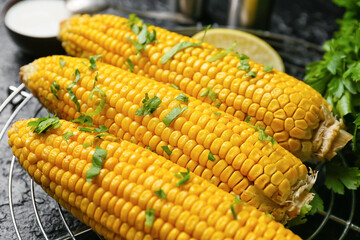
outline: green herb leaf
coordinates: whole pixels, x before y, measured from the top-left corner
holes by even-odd
[[[307,204],[303,206],[302,206],[300,210],[300,214],[295,218],[286,223],[286,227],[289,228],[298,225],[300,225],[306,222],[307,220],[306,216],[311,210],[311,205]]]
[[[83,144],[83,148],[84,148],[88,147],[92,145],[91,143],[85,143]]]
[[[151,114],[158,108],[161,103],[161,99],[159,97],[155,96],[153,98],[149,99],[148,93],[145,93],[145,98],[142,100],[143,106],[136,110],[135,115],[142,116],[150,115]]]
[[[107,154],[107,150],[102,148],[98,146],[96,146],[95,151],[92,157],[92,165],[88,170],[86,174],[86,180],[89,182],[91,182],[93,178],[99,174],[102,167],[104,161],[105,161]]]
[[[101,133],[103,134],[99,134],[95,135],[95,138],[110,137],[117,138],[117,137],[111,134],[107,133]]]
[[[237,215],[235,211],[235,208],[234,208],[236,204],[242,203],[246,201],[241,200],[239,196],[240,195],[236,195],[234,199],[234,202],[230,204],[231,213],[232,213],[234,220],[237,220]]]
[[[145,225],[151,227],[153,224],[155,217],[155,209],[149,209],[145,211],[145,216],[146,218]]]
[[[344,92],[344,86],[342,80],[339,78],[335,77],[329,82],[328,87],[328,93],[329,93],[333,95],[338,98],[340,98]]]
[[[61,56],[59,59],[59,61],[60,67],[63,68],[65,66],[66,62],[66,60],[65,62]]]
[[[237,44],[235,41],[229,48],[224,51],[217,54],[211,57],[206,61],[211,62],[213,62],[223,58],[224,57],[230,53],[234,51],[237,45]]]
[[[165,193],[162,189],[157,190],[159,191],[154,191],[154,192],[157,196],[166,200],[167,200],[167,197]]]
[[[179,178],[181,179],[176,183],[177,188],[178,187],[179,187],[184,184],[188,181],[189,181],[191,177],[189,168],[187,168],[187,172],[180,172],[180,174],[178,173],[174,173],[175,176]]]
[[[172,152],[166,144],[165,146],[161,146],[161,147],[165,152],[169,157],[172,153]]]
[[[88,113],[85,115],[91,116],[100,114],[104,107],[106,102],[106,95],[102,90],[97,87],[95,87],[91,92],[89,98],[91,101],[93,97],[93,95],[96,91],[97,92],[100,94],[101,98],[99,105],[96,108],[93,113]]]
[[[175,84],[171,84],[172,87],[178,90],[179,89]]]
[[[105,126],[103,125],[100,125],[99,128],[96,128],[92,131],[100,133],[105,132],[110,130]]]
[[[145,149],[152,151],[150,147],[151,146],[146,146]]]
[[[95,89],[98,79],[98,73],[97,71],[94,79],[93,89],[94,87]]]
[[[332,57],[328,63],[327,68],[332,74],[336,74],[338,68],[340,68],[342,63],[342,59],[346,56],[341,53],[335,53]]]
[[[218,112],[213,111],[214,114],[217,115],[222,115],[220,114],[222,113]]]
[[[139,43],[136,41],[135,41],[128,37],[126,37],[128,41],[129,41],[133,44],[134,44],[135,47],[137,51],[137,54],[141,54],[142,49],[143,51],[144,46]]]
[[[138,42],[143,45],[144,44],[146,43],[147,39],[148,32],[147,28],[148,27],[144,24],[141,29],[140,33],[138,35]]]
[[[219,108],[221,104],[220,102],[216,104],[215,107]]]
[[[199,46],[203,43],[207,30],[212,26],[208,25],[204,32],[204,34],[200,42],[196,43],[186,42],[181,42],[177,44],[166,53],[162,56],[161,60],[161,64],[165,64],[167,62],[178,52],[189,47],[197,47]]]
[[[256,72],[255,71],[251,71],[247,73],[243,76],[248,77],[246,76],[256,77]]]
[[[129,19],[127,23],[130,28],[132,25],[140,23],[141,24],[143,22],[140,18],[135,15],[137,14],[130,14],[129,17]]]
[[[247,59],[243,59],[242,61],[241,59],[239,66],[237,68],[245,71],[249,71],[250,69],[250,65]]]
[[[263,127],[259,126],[258,125],[259,134],[258,139],[261,141],[269,141],[273,144],[272,145],[276,144],[276,140],[270,136],[266,133]]]
[[[180,104],[179,106],[174,108],[164,117],[163,121],[167,127],[169,127],[172,121],[188,108],[189,107],[186,107],[182,109],[181,108]]]
[[[217,97],[217,93],[210,88],[208,88],[208,89],[201,93],[200,96],[201,97],[205,97],[205,96],[209,97],[212,101],[213,102],[215,101]]]
[[[212,151],[209,151],[208,158],[210,161],[215,161],[216,159],[212,153],[210,152]]]
[[[180,101],[187,103],[188,103],[188,98],[185,94],[181,93],[174,99]]]
[[[325,184],[327,188],[331,189],[336,193],[340,194],[344,194],[344,187],[345,187],[351,190],[354,190],[358,188],[360,184],[360,170],[356,167],[347,167],[343,166],[340,162],[336,161],[332,160],[333,161],[327,162],[326,167],[326,173]]]
[[[314,215],[316,212],[320,211],[324,211],[324,203],[322,199],[320,197],[315,191],[313,188],[310,192],[314,193],[315,194],[313,200],[309,203],[311,206],[312,207],[308,214],[310,215]]]
[[[240,54],[236,52],[235,55],[241,60],[249,59],[249,57],[248,56],[244,54]]]
[[[81,125],[94,126],[92,117],[91,117],[87,115],[80,115],[79,117],[73,120],[71,120],[71,122],[78,123],[83,124]]]
[[[251,119],[251,116],[247,116],[244,121],[244,122],[249,123]]]
[[[58,91],[60,90],[60,86],[55,79],[50,87],[50,89],[53,94],[56,98],[57,99],[59,99],[57,95]]]
[[[336,105],[336,109],[340,115],[342,117],[350,113],[352,113],[352,103],[351,98],[352,98],[351,94],[347,91],[344,91],[344,93],[340,99],[338,101]]]
[[[77,108],[77,112],[81,111],[80,110],[80,104],[77,99],[77,98],[73,92],[72,91],[72,87],[76,85],[75,84],[80,80],[80,72],[76,67],[75,73],[74,71],[75,78],[73,82],[69,85],[66,87],[68,88],[66,88],[69,94],[71,100],[76,104]]]
[[[273,71],[273,66],[269,65],[265,65],[263,69],[263,72],[269,72]]]
[[[78,130],[80,131],[87,132],[91,132],[89,133],[93,132],[93,129],[81,127],[78,127]]]
[[[94,56],[90,56],[89,58],[90,64],[89,69],[93,69],[93,70],[97,68],[96,61],[101,57],[103,56],[101,55],[98,55]]]
[[[74,133],[72,132],[65,132],[65,134],[64,132],[62,136],[66,141],[66,143],[68,143],[68,139],[72,136],[74,136]]]
[[[46,133],[47,130],[55,129],[59,127],[60,127],[61,124],[59,118],[55,116],[51,118],[49,114],[48,116],[37,119],[38,120],[28,122],[27,126],[31,128],[31,131],[32,129],[34,133]]]
[[[128,69],[132,72],[133,72],[134,68],[132,61],[128,58],[126,60]]]

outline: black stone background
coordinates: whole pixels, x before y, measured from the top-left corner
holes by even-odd
[[[335,20],[343,15],[343,10],[337,7],[329,0],[304,0],[300,1],[276,0],[273,8],[273,12],[268,30],[274,33],[283,34],[312,42],[319,45],[331,37],[333,33],[338,27]],[[7,96],[7,90],[9,85],[19,86],[20,82],[18,75],[19,67],[35,59],[34,57],[23,54],[12,41],[6,32],[3,20],[1,20],[0,25],[0,104]],[[31,204],[29,178],[20,167],[16,164],[14,175],[14,204],[16,217],[20,227],[23,239],[43,239],[36,223]],[[8,199],[8,175],[10,164],[11,152],[7,144],[7,136],[0,143],[0,239],[15,239],[16,237],[11,221]],[[44,224],[51,239],[65,233],[64,227],[60,224],[58,214],[55,208],[55,203],[49,199],[36,185],[37,200]],[[228,5],[227,1],[222,1],[210,0],[206,7],[207,7],[205,24],[215,21],[221,25],[225,24],[226,12]],[[0,116],[0,124],[3,126],[13,110],[13,107],[8,107]],[[168,28],[178,27],[178,24],[165,21],[151,20],[152,23]],[[32,103],[24,110],[23,114],[35,112],[39,106],[36,100],[32,100]],[[154,6],[161,9],[164,0],[144,1],[144,6]],[[336,239],[333,228],[326,229],[327,235],[326,239]],[[67,216],[66,217],[72,226],[77,226],[72,229],[78,229],[83,226]],[[346,236],[346,239],[360,239],[359,234],[355,234]],[[0,9],[1,11],[8,1],[4,0],[0,0]],[[111,10],[107,12],[115,13]],[[124,2],[132,2],[124,0]]]

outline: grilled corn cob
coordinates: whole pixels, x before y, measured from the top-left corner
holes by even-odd
[[[16,122],[8,132],[9,142],[13,152],[23,167],[35,181],[42,186],[45,191],[80,220],[90,226],[101,235],[108,239],[224,239],[300,239],[298,236],[253,207],[245,203],[234,204],[234,196],[219,189],[202,178],[190,173],[190,179],[184,184],[178,187],[176,183],[180,180],[174,174],[186,170],[156,154],[136,145],[126,141],[116,142],[105,140],[98,142],[99,147],[108,151],[101,172],[89,182],[86,178],[86,173],[92,164],[91,159],[96,150],[93,146],[83,147],[84,143],[94,141],[95,135],[87,132],[79,132],[77,124],[61,120],[60,128],[49,130],[44,134],[36,134],[27,126],[30,121],[34,119]],[[154,211],[152,222],[147,223],[147,211]],[[68,140],[63,139],[63,134],[67,132],[74,132]],[[160,190],[164,193],[163,197],[159,197],[155,192]]]
[[[149,32],[156,30],[156,43],[148,44],[138,55],[139,49],[130,41],[137,41],[137,37],[129,26],[135,25],[126,19],[109,15],[96,15],[92,17],[85,15],[73,17],[62,23],[59,37],[65,50],[71,55],[78,56],[102,54],[104,62],[120,67],[126,70],[128,69],[127,61],[131,60],[134,73],[147,76],[161,82],[175,84],[186,93],[203,101],[216,105],[221,103],[219,109],[235,116],[242,120],[249,116],[253,117],[251,123],[265,127],[266,133],[273,137],[278,143],[304,161],[311,158],[323,160],[332,158],[347,142],[351,140],[352,136],[343,130],[343,124],[332,115],[330,107],[319,93],[304,83],[277,70],[265,72],[263,65],[250,61],[247,71],[237,69],[241,60],[232,52],[220,60],[210,62],[206,60],[220,52],[217,48],[205,43],[198,47],[190,47],[175,54],[173,58],[162,64],[162,57],[175,45],[180,42],[196,42],[196,40],[156,27],[148,27]],[[204,95],[210,87],[217,95],[218,99],[214,101]],[[250,70],[255,77],[248,76]]]
[[[99,115],[93,115],[93,122],[98,125],[104,125],[108,128],[110,133],[122,139],[132,141],[144,147],[149,146],[151,150],[190,170],[196,174],[203,177],[228,192],[232,191],[240,196],[244,200],[263,211],[269,212],[278,220],[286,220],[295,217],[299,212],[300,208],[312,198],[309,191],[315,180],[315,175],[309,175],[306,167],[301,161],[277,144],[259,140],[259,131],[255,131],[253,127],[228,114],[221,112],[217,115],[213,111],[218,109],[189,96],[187,104],[174,98],[182,92],[164,84],[136,75],[113,66],[98,62],[96,69],[89,69],[87,59],[76,58],[61,56],[53,56],[39,59],[21,68],[22,80],[36,97],[51,111],[57,111],[58,115],[67,120],[75,120],[82,114],[92,114],[103,99],[106,102]],[[142,104],[142,100],[147,93],[151,97],[157,96],[162,102],[151,115],[143,116],[138,116],[136,112]],[[164,122],[165,117],[175,108],[179,106],[185,111],[167,126]],[[95,87],[106,93],[106,99],[95,98],[91,100],[90,96]],[[73,92],[77,99],[80,108],[78,112],[69,90]],[[51,89],[56,81],[58,91],[54,93]],[[171,149],[171,155],[163,150],[164,145]],[[70,89],[66,86],[72,85],[73,79],[78,79],[77,83]],[[60,66],[60,61],[66,64]]]

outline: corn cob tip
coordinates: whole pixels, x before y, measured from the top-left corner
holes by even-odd
[[[335,117],[328,107],[321,105],[321,113],[324,117],[324,121],[321,122],[319,127],[314,135],[313,142],[313,149],[310,151],[313,151],[312,157],[321,161],[327,159],[329,160],[335,156],[337,151],[341,149],[351,140],[353,136],[349,133],[344,130],[344,125],[341,119],[339,120]]]

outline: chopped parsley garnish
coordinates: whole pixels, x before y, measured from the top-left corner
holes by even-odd
[[[237,44],[235,41],[229,48],[224,51],[221,52],[211,57],[206,61],[211,62],[213,62],[217,60],[221,59],[230,53],[234,51],[237,45]]]
[[[189,168],[187,168],[187,172],[174,173],[174,176],[178,177],[179,178],[181,179],[176,183],[177,188],[178,187],[179,187],[184,184],[188,181],[189,181],[191,177]]]
[[[174,99],[180,101],[187,103],[188,103],[188,98],[185,94],[181,93]]]
[[[216,104],[215,107],[219,108],[221,104],[220,102]]]
[[[255,71],[251,71],[247,73],[243,76],[248,77],[246,76],[256,77],[256,72]]]
[[[151,146],[146,146],[145,149],[152,151],[150,147]]]
[[[274,68],[270,65],[265,65],[263,69],[263,72],[271,72],[273,69]]]
[[[214,114],[217,115],[222,115],[220,114],[222,113],[218,112],[213,111]]]
[[[174,84],[171,84],[172,87],[178,90],[180,88]]]
[[[138,24],[139,23],[141,24],[143,22],[140,18],[135,15],[137,14],[130,14],[129,17],[129,19],[127,23],[130,28],[133,28],[133,26]],[[134,33],[137,34],[139,33]]]
[[[168,156],[170,156],[172,152],[166,144],[165,146],[161,146],[161,147],[165,152]]]
[[[66,62],[66,60],[65,62],[61,56],[59,59],[59,61],[60,67],[63,68],[65,66]]]
[[[270,136],[266,133],[263,127],[259,126],[258,125],[259,134],[258,139],[261,141],[269,141],[273,144],[272,145],[276,144],[276,140]]]
[[[71,120],[71,122],[78,123],[89,126],[94,126],[92,117],[91,117],[87,115],[80,115],[79,117],[73,120]]]
[[[166,200],[167,200],[167,197],[165,193],[162,189],[157,190],[159,191],[154,191],[154,192],[157,196]]]
[[[234,202],[230,204],[231,213],[232,213],[234,220],[237,220],[237,215],[234,208],[236,204],[238,204],[246,201],[241,200],[239,196],[240,195],[236,195],[234,199]]]
[[[84,148],[88,147],[92,145],[92,143],[85,143],[83,144],[83,148]]]
[[[250,69],[250,65],[247,59],[242,59],[240,62],[239,66],[237,68],[245,71],[249,71]]]
[[[93,132],[93,129],[81,127],[78,127],[79,131],[87,132],[91,132],[89,133]]]
[[[98,55],[94,56],[90,56],[89,58],[90,64],[89,69],[93,69],[93,70],[97,68],[96,61],[101,57],[103,56],[101,55]]]
[[[188,107],[184,107],[182,110],[180,104],[179,106],[174,108],[164,117],[163,121],[167,127],[169,127],[172,121],[177,117],[183,112],[188,109]]]
[[[72,132],[65,132],[65,134],[64,132],[62,136],[66,141],[66,143],[68,143],[68,139],[72,136],[74,136],[74,133]]]
[[[88,116],[92,116],[95,115],[100,114],[100,113],[103,109],[105,105],[106,101],[106,95],[102,90],[97,87],[95,87],[91,92],[89,98],[91,101],[93,98],[93,96],[95,92],[98,92],[100,94],[101,98],[99,105],[96,108],[93,113],[87,113]]]
[[[275,219],[273,215],[269,213],[267,213],[266,216],[274,220]]]
[[[55,79],[50,87],[50,89],[53,94],[56,98],[57,100],[58,98],[57,94],[60,89],[60,85],[58,84],[56,80]]]
[[[236,56],[241,60],[249,59],[249,57],[247,55],[243,54],[235,53]]]
[[[134,44],[135,47],[137,51],[137,54],[140,54],[144,47],[144,46],[139,43],[138,42],[133,40],[129,37],[126,37],[128,41],[129,40],[132,44]]]
[[[138,41],[134,41],[129,37],[126,38],[132,43],[133,43],[136,49],[138,54],[141,54],[141,51],[149,44],[156,42],[156,32],[154,28],[152,32],[149,32],[148,29],[148,24],[142,24],[142,26],[138,26],[135,22],[131,27],[132,30],[137,36]]]
[[[98,80],[98,73],[97,71],[94,79],[93,89],[94,88],[96,87],[96,84]]]
[[[98,126],[100,127],[94,129],[94,132],[102,133],[103,132],[109,131],[109,130],[106,126],[102,125]]]
[[[275,139],[270,136],[265,132],[264,128],[258,125],[256,126],[253,125],[248,123],[249,122],[251,118],[250,116],[247,116],[245,120],[243,121],[247,122],[249,126],[253,128],[254,130],[259,132],[258,139],[261,141],[268,141],[272,143],[272,145],[276,144],[277,143]]]
[[[135,115],[142,116],[144,116],[152,114],[158,107],[161,103],[161,99],[159,97],[155,96],[154,97],[150,99],[147,92],[146,94],[145,92],[145,98],[142,100],[143,106],[136,110]]]
[[[55,116],[51,118],[49,114],[48,116],[37,119],[38,120],[28,122],[27,126],[31,128],[31,131],[32,129],[34,133],[46,133],[47,130],[55,129],[59,127],[60,127],[61,124],[59,118]]]
[[[111,134],[107,133],[100,133],[102,134],[95,135],[95,138],[110,137],[112,137],[117,139],[119,138]]]
[[[249,123],[251,119],[251,116],[247,116],[244,121],[244,122]]]
[[[153,224],[155,217],[155,209],[149,209],[145,211],[145,219],[146,217],[145,225],[151,227]]]
[[[208,89],[201,93],[200,96],[201,97],[205,97],[205,96],[209,97],[212,101],[213,102],[215,101],[217,97],[217,93],[210,88],[208,88]]]
[[[102,148],[98,146],[96,146],[95,151],[92,157],[92,165],[88,170],[86,174],[86,180],[89,182],[91,182],[93,178],[99,174],[102,167],[104,161],[105,161],[107,154],[107,150]]]
[[[73,92],[72,91],[72,87],[76,85],[75,84],[80,80],[80,72],[76,67],[75,73],[74,71],[75,78],[73,82],[69,85],[66,88],[69,94],[71,100],[76,104],[77,108],[77,112],[80,112],[80,104],[77,99],[77,98]]]
[[[126,60],[127,64],[126,65],[128,69],[132,72],[133,72],[134,68],[132,61],[128,58]]]
[[[200,42],[196,43],[186,42],[181,42],[177,44],[173,47],[166,53],[162,56],[161,60],[161,64],[165,64],[167,62],[178,52],[189,47],[196,47],[200,46],[203,42],[207,31],[211,26],[212,25],[208,25],[204,32],[204,34]]]
[[[208,158],[210,161],[215,161],[216,159],[212,153],[210,152],[212,151],[209,151]]]

